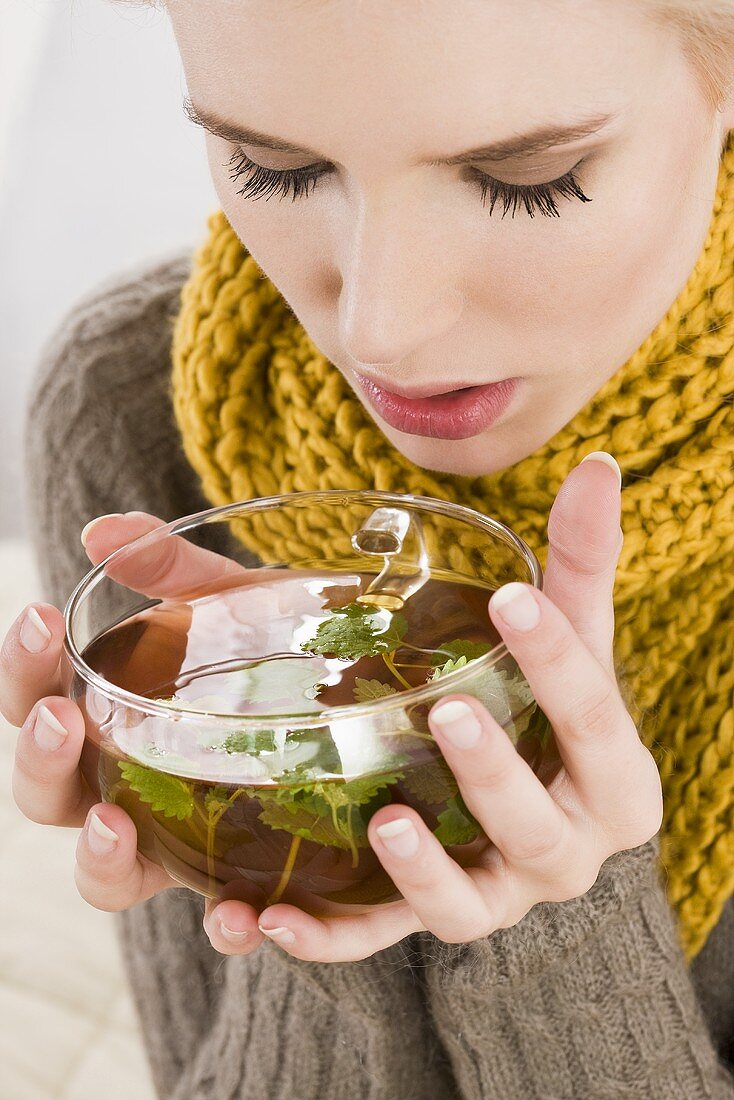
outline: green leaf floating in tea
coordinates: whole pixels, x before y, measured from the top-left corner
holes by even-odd
[[[390,685],[376,679],[369,680],[355,676],[353,691],[355,702],[367,702],[392,695],[397,694],[397,690]]]
[[[476,839],[481,833],[481,827],[471,814],[459,793],[449,799],[447,809],[438,816],[439,825],[434,831],[435,836],[445,846],[466,844]]]
[[[227,753],[245,753],[257,755],[261,752],[272,752],[276,749],[274,729],[261,729],[250,732],[245,730],[232,733],[224,740],[223,747]]]
[[[369,847],[366,825],[360,813],[354,814],[354,808],[370,803],[370,815],[389,801],[389,787],[403,778],[403,773],[394,771],[341,782],[314,782],[302,787],[282,787],[271,790],[258,790],[256,795],[262,806],[260,819],[274,829],[282,829],[296,836],[322,844],[352,850],[353,864],[357,865],[357,847]]]
[[[521,670],[514,672],[498,666],[491,666],[483,670],[481,684],[473,680],[466,690],[486,706],[502,724],[512,719],[515,740],[527,732],[537,714],[541,732],[541,742],[546,743],[548,732],[544,716],[536,708],[523,714],[535,701],[531,690]],[[452,655],[445,663],[436,667],[429,677],[429,683],[460,669],[490,650],[490,645],[460,640],[442,643],[432,656],[432,663],[436,664],[439,656],[448,653]]]
[[[455,660],[465,658],[464,664],[488,653],[491,647],[488,643],[459,639],[441,643],[436,650],[431,658],[431,664],[436,665],[442,664],[442,658],[446,656]]]
[[[123,777],[144,803],[150,804],[152,809],[162,813],[168,817],[175,817],[179,820],[184,821],[191,817],[194,810],[194,801],[191,786],[177,777],[140,765],[127,762],[119,762],[119,767]]]
[[[466,656],[461,656],[455,659],[451,658],[442,665],[436,668],[429,678],[429,680],[435,680],[447,675],[467,665],[468,661]]]
[[[386,610],[355,603],[351,603],[342,608],[333,609],[329,617],[319,623],[315,636],[300,644],[303,650],[314,654],[327,655],[353,660],[392,651],[399,645],[407,629],[407,619],[399,612],[391,614],[387,628],[379,629],[385,620]]]
[[[404,779],[404,784],[420,801],[429,805],[435,805],[446,802],[458,793],[458,787],[456,778],[446,762],[442,758],[433,760],[408,770]]]
[[[212,788],[205,794],[204,801],[205,806],[209,814],[219,814],[226,810],[231,803],[232,792],[226,788],[221,786],[217,786]]]

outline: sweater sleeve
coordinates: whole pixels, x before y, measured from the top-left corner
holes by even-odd
[[[541,1098],[545,1100],[731,1100],[734,1096],[734,1079],[715,1051],[678,941],[676,924],[658,874],[657,839],[638,848],[616,854],[605,862],[594,886],[586,895],[566,902],[537,904],[518,924],[468,945],[448,945],[425,933],[422,937],[428,995],[437,1032],[451,1061],[462,1100]]]
[[[25,428],[25,474],[29,529],[46,597],[61,606],[90,565],[78,540],[82,528],[89,520],[107,512],[144,510],[168,520],[208,506],[181,447],[168,396],[172,325],[182,281],[188,269],[188,261],[176,260],[99,289],[67,316],[45,346],[30,395]]]
[[[29,528],[44,597],[61,608],[90,565],[78,538],[85,523],[102,513],[144,510],[167,520],[205,506],[178,444],[167,398],[169,322],[188,263],[180,261],[166,264],[99,291],[79,303],[47,342],[34,380],[25,427],[25,467]],[[202,929],[203,900],[186,890],[174,889],[113,918],[129,974],[134,966],[138,979],[131,983],[155,1082],[161,1096],[170,1096],[190,1055],[192,1041],[201,1038],[206,1022],[212,1019],[221,981],[221,957],[214,951]],[[154,954],[157,926],[174,928],[186,949],[168,957]]]
[[[331,964],[301,963],[267,942],[249,956],[222,956],[212,948],[202,926],[205,899],[184,888],[172,889],[113,916],[157,1094],[163,1100],[335,1100],[346,1093],[367,1100],[455,1100],[456,1092],[449,1064],[433,1029],[420,978],[420,960],[407,940],[358,963]],[[171,325],[189,261],[179,261],[142,272],[100,290],[77,307],[48,343],[34,384],[26,428],[26,466],[30,529],[45,597],[60,607],[89,566],[78,536],[85,522],[105,512],[144,510],[167,520],[208,507],[180,445],[169,394]]]

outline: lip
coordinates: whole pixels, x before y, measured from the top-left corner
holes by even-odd
[[[510,403],[520,379],[515,377],[488,384],[412,397],[389,390],[373,380],[354,372],[355,379],[372,407],[384,421],[392,427],[407,434],[446,439],[465,439],[479,434],[498,420]]]

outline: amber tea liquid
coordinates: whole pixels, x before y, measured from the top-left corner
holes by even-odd
[[[393,801],[413,806],[458,862],[469,864],[488,842],[462,802],[454,780],[430,734],[425,703],[388,716],[379,724],[357,720],[315,728],[299,728],[298,718],[288,718],[289,734],[267,728],[239,732],[235,723],[173,721],[165,717],[98,726],[89,712],[82,768],[93,790],[123,807],[137,825],[139,850],[184,884],[207,896],[237,896],[261,909],[282,899],[314,913],[353,912],[400,897],[367,842],[367,824],[377,808]],[[260,581],[255,570],[241,587],[187,601],[166,600],[144,610],[101,635],[83,652],[85,661],[108,681],[137,694],[199,711],[238,715],[300,715],[310,720],[325,708],[363,703],[424,684],[457,655],[450,643],[473,646],[473,656],[501,642],[487,612],[491,588],[431,578],[402,606],[403,631],[391,651],[356,657],[303,651],[329,613],[354,603],[375,578],[370,574],[281,570]],[[517,746],[532,764],[539,748],[538,730],[530,728]],[[349,624],[343,645],[359,645],[359,636]]]

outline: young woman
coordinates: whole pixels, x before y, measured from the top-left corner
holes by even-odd
[[[82,897],[115,912],[158,1091],[167,1100],[378,1098],[693,1098],[734,1096],[734,891],[732,766],[734,667],[734,302],[733,3],[547,0],[357,4],[354,0],[172,0],[167,6],[186,69],[189,115],[203,127],[221,208],[199,253],[106,288],[80,306],[49,346],[34,395],[28,434],[29,485],[46,599],[20,614],[2,651],[2,711],[20,727],[14,788],[20,810],[37,822],[81,828],[75,876]],[[493,596],[488,611],[552,722],[565,768],[547,789],[530,772],[497,723],[468,695],[433,709],[430,725],[469,806],[493,842],[482,868],[461,871],[413,812],[392,804],[371,818],[369,841],[406,900],[368,916],[319,920],[283,903],[259,911],[233,898],[207,903],[136,854],[135,828],[120,806],[96,803],[79,778],[82,715],[59,691],[63,601],[90,562],[170,518],[228,500],[317,487],[382,487],[447,497],[499,515],[533,544],[546,571],[543,593],[514,583]]]

